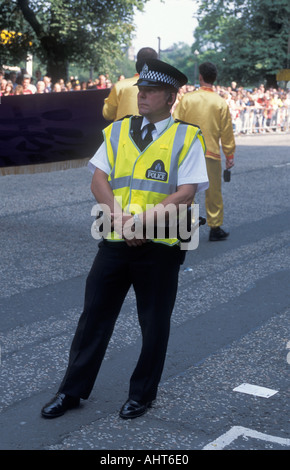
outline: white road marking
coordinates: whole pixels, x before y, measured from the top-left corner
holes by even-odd
[[[229,431],[222,435],[214,441],[211,442],[204,447],[203,450],[223,450],[227,446],[240,437],[248,438],[257,439],[273,443],[279,444],[282,446],[286,446],[290,447],[290,439],[282,438],[266,434],[240,426],[233,426]]]
[[[290,164],[290,162],[286,162],[288,163],[278,164],[273,165],[274,168],[278,168],[286,166],[289,166]]]
[[[244,393],[261,397],[268,398],[272,396],[277,393],[279,391],[251,384],[245,383],[244,383],[239,386],[233,389],[233,391]]]

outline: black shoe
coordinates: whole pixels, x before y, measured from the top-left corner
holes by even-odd
[[[57,393],[53,399],[42,408],[41,413],[43,417],[48,418],[53,418],[61,416],[68,410],[79,406],[80,400],[78,397],[74,397],[67,395],[63,393]]]
[[[229,235],[229,233],[224,231],[221,227],[217,227],[215,228],[211,228],[209,236],[209,241],[218,241],[225,240]]]
[[[124,405],[122,407],[120,411],[119,416],[124,419],[130,419],[138,417],[144,414],[147,410],[147,409],[151,407],[152,403],[153,402],[149,402],[145,404],[142,404],[138,402],[131,399],[128,399]]]

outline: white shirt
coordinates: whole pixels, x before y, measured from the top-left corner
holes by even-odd
[[[186,184],[197,184],[197,192],[206,190],[209,185],[208,175],[207,174],[205,158],[202,146],[199,140],[197,138],[189,150],[188,154],[181,164],[178,169],[178,186]],[[107,156],[105,143],[102,143],[96,153],[88,163],[88,168],[93,174],[96,168],[97,168],[109,175],[111,170]],[[173,121],[172,115],[169,118],[155,123],[155,130],[152,131],[152,138],[154,140],[170,126]],[[144,116],[141,126],[141,131],[149,122]]]

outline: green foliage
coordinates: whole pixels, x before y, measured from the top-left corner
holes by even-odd
[[[198,75],[195,72],[195,56],[191,52],[191,47],[184,43],[180,42],[177,44],[175,44],[168,50],[163,51],[160,58],[166,62],[167,62],[181,70],[188,78],[188,82],[192,84],[198,79]]]
[[[0,22],[0,30],[16,31],[25,34],[31,40],[31,44],[28,48],[18,47],[16,43],[9,47],[4,44],[0,44],[0,62],[8,58],[16,62],[24,58],[28,50],[39,58],[43,64],[47,64],[47,72],[57,80],[57,73],[61,76],[66,72],[68,63],[73,62],[88,68],[92,67],[96,70],[107,69],[118,57],[122,57],[122,48],[123,44],[129,44],[134,30],[133,24],[134,12],[136,8],[142,10],[147,0],[94,0],[87,2],[80,0],[47,0],[43,2],[36,0],[0,0],[1,17]]]
[[[114,83],[116,81],[120,75],[124,75],[126,79],[127,78],[132,77],[136,73],[135,62],[136,61],[129,60],[124,54],[124,56],[121,60],[117,59],[116,63],[114,65],[113,69],[111,70],[110,77]]]
[[[198,0],[199,6],[198,16],[199,20],[199,25],[195,32],[195,41],[191,49],[200,51],[200,60],[211,60],[217,64],[219,71],[219,82],[228,83],[234,80],[242,84],[247,84],[266,80],[274,77],[279,69],[287,68],[289,63],[288,46],[290,19],[290,5],[289,0],[242,0],[228,1],[218,0],[212,1]]]

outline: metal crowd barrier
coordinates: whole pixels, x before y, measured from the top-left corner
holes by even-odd
[[[250,134],[272,132],[281,132],[286,133],[290,131],[290,107],[288,106],[280,107],[276,109],[270,108],[259,108],[252,106],[248,106],[243,109],[231,110],[234,132],[236,135],[241,134]]]

